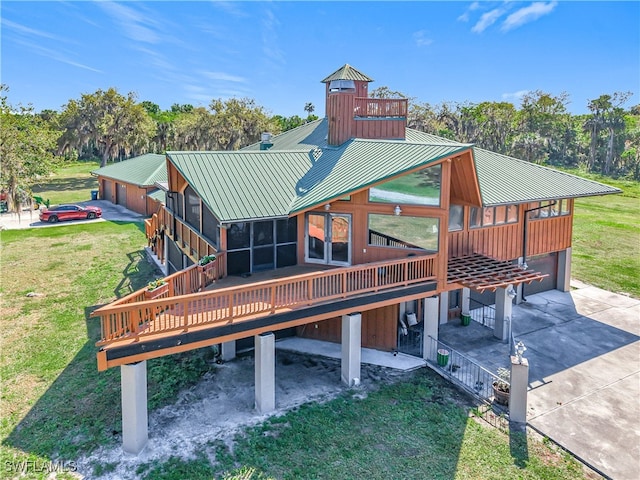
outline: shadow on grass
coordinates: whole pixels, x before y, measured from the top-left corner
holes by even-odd
[[[100,339],[100,320],[91,314],[99,305],[84,307],[87,340],[69,363],[6,438],[2,444],[21,450],[30,456],[36,455],[49,460],[72,461],[82,454],[88,454],[99,446],[117,445],[121,440],[120,369],[112,369],[98,373],[96,358],[98,348],[94,345]],[[175,396],[181,389],[198,381],[214,362],[212,349],[203,349],[177,355],[150,360],[148,366],[148,387],[149,409],[157,408],[175,401]],[[124,281],[119,284],[122,289],[131,289],[147,283],[151,278],[152,267],[146,260],[144,250],[128,253],[130,261],[124,272],[127,287]],[[84,282],[91,279],[79,279]]]
[[[95,189],[99,186],[95,177],[88,177],[86,178],[61,178],[48,180],[46,185],[41,187],[39,186],[34,186],[32,191],[36,194],[46,192],[65,192],[79,190]]]
[[[124,270],[122,279],[114,290],[115,297],[120,298],[143,288],[147,285],[149,279],[157,269],[148,262],[145,252],[141,250],[127,254],[129,261]]]
[[[529,460],[528,439],[526,432],[526,424],[516,423],[512,422],[509,426],[509,446],[511,455],[514,461],[514,465],[521,469],[525,469]]]

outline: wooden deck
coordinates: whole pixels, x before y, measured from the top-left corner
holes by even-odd
[[[198,283],[207,277],[194,266],[167,277],[168,287],[160,298],[146,300],[144,291],[136,292],[95,311],[93,315],[101,319],[101,339],[96,343],[102,350],[141,341],[227,325],[234,325],[254,319],[302,308],[400,287],[435,281],[435,256],[417,256],[404,259],[338,268],[322,266],[298,266],[258,273],[248,277],[227,277],[209,285]]]

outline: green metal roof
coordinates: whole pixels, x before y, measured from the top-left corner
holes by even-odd
[[[149,193],[147,193],[147,196],[159,202],[164,203],[165,203],[166,192],[164,190],[160,189],[156,189]]]
[[[289,206],[295,195],[296,184],[304,175],[310,167],[312,162],[308,151],[253,151],[183,152],[167,152],[169,158],[219,220],[225,222],[264,218],[282,217],[289,215]]]
[[[165,155],[155,154],[146,154],[141,156],[136,157],[109,165],[98,169],[91,172],[92,174],[140,186],[151,186],[158,182],[167,182],[166,158]]]
[[[474,158],[481,194],[482,201],[484,206],[519,203],[566,198],[572,198],[619,193],[619,189],[550,168],[486,150],[477,147],[473,147]],[[440,142],[461,145],[457,142],[415,130],[406,128],[406,141],[430,143],[439,140]]]
[[[471,148],[473,153],[484,206],[618,193],[618,189],[562,172],[412,129],[407,129],[406,140],[382,140],[352,139],[337,147],[326,145],[327,119],[322,119],[309,123],[271,138],[272,148],[260,152],[258,143],[236,152],[168,152],[170,159],[194,188],[220,221],[225,222],[284,216],[309,209],[417,168],[428,165]]]
[[[273,145],[269,151],[278,150],[309,150],[315,148],[316,146],[325,147],[327,144],[326,140],[328,132],[328,123],[326,118],[322,118],[305,124],[272,137],[270,141]],[[243,148],[241,151],[252,150],[260,150],[260,141]]]
[[[348,80],[361,81],[372,82],[373,80],[353,67],[348,64],[346,64],[321,81],[323,83],[328,83],[334,80]]]
[[[322,149],[319,158],[300,180],[296,188],[296,196],[291,205],[291,213],[305,210],[333,199],[339,198],[413,169],[431,164],[443,158],[469,148],[469,145],[433,144],[418,144],[394,140],[376,140],[354,139],[335,149],[329,148]]]
[[[474,154],[478,178],[483,202],[485,206],[557,199],[558,198],[571,198],[619,193],[619,189],[563,172],[532,163],[474,147]]]

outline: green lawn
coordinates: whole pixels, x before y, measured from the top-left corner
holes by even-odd
[[[2,380],[0,435],[0,464],[4,470],[8,462],[30,461],[42,462],[54,458],[70,461],[100,445],[117,444],[115,436],[121,431],[119,369],[97,372],[95,343],[99,334],[99,321],[89,315],[94,308],[142,287],[154,276],[154,269],[144,257],[142,246],[146,243],[141,223],[96,222],[88,224],[2,232],[2,254],[1,317],[2,345],[0,357],[0,376]],[[151,409],[172,402],[181,388],[197,381],[208,368],[211,354],[210,349],[149,361],[149,404]],[[26,478],[43,478],[43,475],[32,474]]]
[[[589,174],[588,178],[621,189],[624,193],[617,195],[611,195],[576,199],[575,203],[572,258],[572,277],[612,292],[628,294],[635,298],[640,298],[640,283],[637,278],[640,267],[640,183],[631,181],[622,181]]]
[[[51,205],[67,203],[74,203],[89,200],[91,199],[91,190],[98,190],[98,185],[97,178],[92,176],[90,172],[101,167],[98,161],[79,161],[65,164],[49,177],[43,180],[40,184],[33,187],[33,194],[39,196],[45,200],[49,199]]]

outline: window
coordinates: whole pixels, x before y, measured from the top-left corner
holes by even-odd
[[[464,210],[463,206],[459,205],[455,205],[451,204],[449,210],[449,220],[448,231],[459,231],[463,229],[464,221]]]
[[[217,249],[219,245],[219,223],[211,211],[207,206],[203,204],[203,224],[202,233],[204,237],[212,243]]]
[[[245,248],[250,248],[250,228],[251,224],[247,222],[243,222],[241,223],[234,223],[230,225],[227,231],[227,249],[230,250]]]
[[[439,247],[439,218],[400,216],[376,214],[369,214],[368,218],[369,222],[369,245],[375,246],[399,248],[409,248],[420,249],[437,252]]]
[[[570,215],[571,212],[569,199],[557,199],[559,200],[552,201],[532,202],[527,205],[527,210],[532,210],[528,213],[528,217],[530,220],[539,219],[551,218],[553,217]]]
[[[355,82],[352,80],[346,80],[340,79],[342,80],[332,80],[329,85],[329,92],[355,92]]]
[[[192,227],[197,231],[200,232],[200,199],[193,188],[191,186],[187,186],[184,191],[184,196],[186,205],[185,214],[185,221]]]
[[[500,206],[485,207],[483,208],[471,207],[470,212],[470,228],[476,228],[515,223],[518,223],[518,205],[498,205]]]
[[[369,202],[415,205],[440,206],[441,177],[441,166],[437,165],[417,172],[405,175],[372,188],[369,191]]]
[[[297,221],[295,217],[290,219],[266,220],[251,222],[242,222],[230,224],[227,230],[228,274],[239,274],[268,269],[279,268],[297,264]]]

